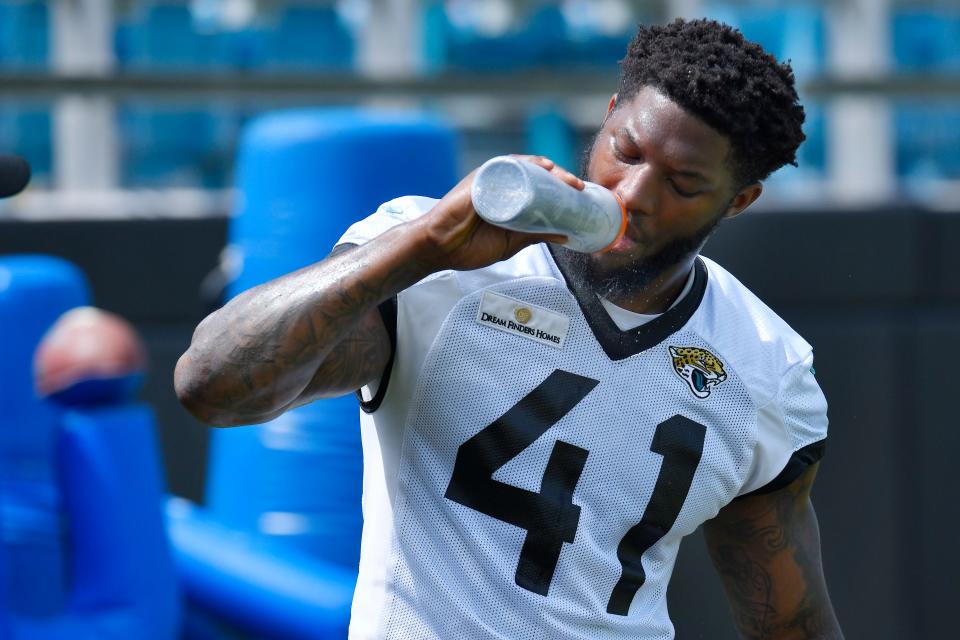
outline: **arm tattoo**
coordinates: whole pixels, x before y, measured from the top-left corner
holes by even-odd
[[[197,329],[191,346],[178,365],[191,373],[177,386],[181,398],[198,398],[190,408],[198,417],[212,423],[263,422],[306,400],[348,392],[376,378],[389,355],[389,341],[376,310],[376,305],[424,276],[414,265],[401,263],[385,269],[380,255],[390,250],[389,243],[375,246],[339,247],[326,260],[247,291],[204,320]]]
[[[298,401],[298,405],[317,399],[351,392],[372,381],[361,374],[381,369],[390,357],[391,345],[378,313],[373,311],[361,321],[360,325],[345,336],[326,356],[314,375],[306,391]]]
[[[704,525],[708,550],[721,577],[733,610],[736,624],[742,636],[751,640],[821,639],[840,640],[842,635],[831,605],[822,572],[816,516],[809,501],[809,491],[816,473],[813,468],[787,487],[767,495],[755,496],[731,504],[715,519]]]

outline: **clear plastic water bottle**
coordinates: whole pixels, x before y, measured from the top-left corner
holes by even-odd
[[[471,196],[474,207],[481,218],[493,225],[513,230],[531,233],[554,233],[568,236],[566,247],[577,252],[591,253],[604,250],[620,239],[626,228],[626,211],[619,199],[610,191],[594,183],[586,182],[582,191],[564,182],[547,170],[528,161],[508,156],[498,156],[487,161],[479,169],[473,180]]]

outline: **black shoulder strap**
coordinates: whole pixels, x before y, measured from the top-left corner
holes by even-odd
[[[380,304],[378,308],[390,341],[390,355],[383,372],[376,394],[368,401],[364,400],[359,390],[355,391],[362,411],[369,414],[375,412],[380,406],[386,394],[396,353],[397,329],[397,299],[395,296]]]

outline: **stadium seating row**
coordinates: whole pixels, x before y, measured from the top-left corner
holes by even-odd
[[[197,11],[198,3],[164,1],[134,2],[116,16],[115,49],[119,68],[160,73],[185,69],[203,72],[242,70],[251,73],[329,71],[348,71],[355,66],[355,40],[347,7],[365,2],[287,3],[253,16],[245,25],[213,23]],[[495,73],[537,67],[564,69],[580,66],[611,68],[620,56],[635,23],[655,16],[642,14],[648,4],[620,0],[519,3],[506,0],[479,3],[474,0],[423,1],[425,67],[428,73],[449,70]],[[117,114],[121,145],[121,184],[131,187],[182,186],[218,188],[230,183],[229,169],[239,129],[250,115],[238,107],[203,104],[174,107],[132,101],[119,104]],[[800,81],[824,70],[826,59],[824,5],[796,0],[786,3],[752,3],[706,0],[707,15],[733,24],[781,59],[789,58]],[[955,104],[924,105],[904,103],[895,105],[896,168],[905,180],[960,177],[960,107]],[[903,72],[960,70],[960,9],[934,5],[922,7],[898,6],[893,9],[891,32],[896,69]],[[49,59],[48,3],[35,0],[16,0],[0,4],[0,69],[24,71],[45,70]],[[0,107],[0,148],[15,151],[29,158],[41,185],[52,169],[49,104],[5,104]],[[807,141],[800,151],[800,169],[788,169],[774,179],[785,184],[823,175],[826,169],[826,119],[820,104],[808,107]],[[527,151],[554,155],[575,167],[573,129],[531,116],[527,124]]]
[[[342,3],[286,3],[271,11],[253,15],[246,24],[222,24],[206,19],[189,2],[168,0],[140,0],[117,16],[114,44],[118,65],[122,68],[178,69],[351,69],[354,59],[354,36],[348,12],[338,10],[338,5],[363,4],[365,0]],[[428,65],[435,69],[451,66],[479,71],[551,66],[610,64],[619,58],[636,22],[655,18],[647,4],[620,0],[512,3],[507,0],[480,3],[475,0],[428,0],[423,3],[424,47]],[[806,72],[821,68],[825,57],[823,4],[794,0],[784,3],[758,3],[706,0],[706,14],[734,25],[779,57],[789,57]],[[892,9],[891,30],[894,64],[900,71],[960,70],[960,7],[933,3],[925,6],[898,5]],[[11,70],[41,70],[49,63],[49,4],[41,0],[9,0],[0,4],[0,68]]]

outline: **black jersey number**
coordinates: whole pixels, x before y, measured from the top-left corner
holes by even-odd
[[[702,456],[706,427],[684,416],[676,415],[657,425],[650,449],[664,458],[651,496],[640,522],[631,528],[619,542],[617,553],[623,571],[609,598],[607,610],[609,614],[626,615],[637,591],[645,582],[645,572],[641,563],[642,555],[672,528],[687,497],[693,478]]]
[[[546,466],[538,493],[503,483],[492,478],[492,474],[518,455],[570,411],[598,384],[597,380],[556,369],[551,375],[504,414],[459,447],[452,477],[444,495],[451,500],[527,531],[514,578],[519,587],[546,596],[564,543],[573,543],[579,521],[580,507],[572,502],[572,496],[589,454],[587,450],[560,440],[556,441]],[[686,497],[702,453],[706,427],[687,418],[675,416],[657,426],[651,449],[664,457],[654,490],[640,523],[631,528],[620,542],[617,553],[622,566],[622,574],[611,595],[607,610],[611,614],[626,615],[633,598],[646,577],[640,560],[644,552],[665,535],[673,525]]]
[[[587,450],[559,440],[554,445],[543,476],[539,494],[492,479],[493,473],[519,454],[572,409],[597,385],[599,381],[556,369],[551,375],[504,414],[459,447],[452,477],[445,494],[449,499],[527,531],[515,575],[516,585],[539,594],[547,595],[563,542],[573,542],[581,509],[572,502],[572,496],[588,455]]]

